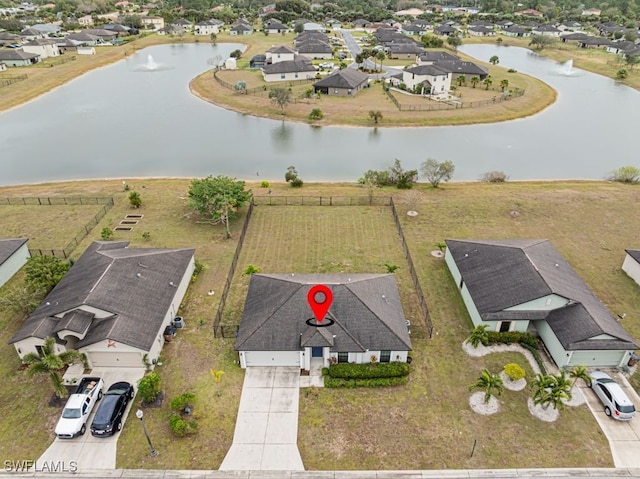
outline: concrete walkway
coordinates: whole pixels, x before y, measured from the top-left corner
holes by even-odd
[[[223,471],[258,471],[262,470],[295,471],[303,471],[304,467],[297,446],[297,438],[300,370],[296,367],[250,367],[246,369],[233,442],[219,469]]]

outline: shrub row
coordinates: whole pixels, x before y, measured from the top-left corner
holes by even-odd
[[[402,362],[390,362],[388,363],[371,363],[361,364],[341,363],[330,365],[328,375],[333,378],[352,379],[390,378],[408,376],[411,367],[406,363]]]
[[[505,332],[495,332],[487,331],[487,344],[494,344],[498,343],[507,344],[518,343],[522,345],[527,345],[532,348],[537,348],[538,344],[538,339],[528,333],[515,331]]]
[[[530,345],[526,343],[521,343],[521,345],[530,351],[539,367],[542,374],[546,376],[547,372],[542,360],[542,359],[537,348],[538,347],[533,347]]]
[[[325,387],[330,388],[343,388],[366,387],[382,387],[402,385],[408,382],[408,376],[379,378],[359,379],[354,379],[334,378],[326,375],[324,382]]]

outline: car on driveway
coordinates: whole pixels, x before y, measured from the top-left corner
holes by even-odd
[[[82,378],[75,391],[69,398],[64,408],[61,416],[55,429],[56,436],[60,439],[71,439],[79,435],[84,435],[86,428],[86,424],[95,405],[102,397],[103,381],[101,377],[85,377]]]
[[[125,411],[129,402],[135,395],[133,386],[127,382],[117,382],[110,386],[107,392],[103,396],[102,401],[97,410],[90,428],[92,435],[98,437],[105,437],[113,435],[116,431],[120,431],[122,427],[122,422]]]
[[[591,387],[604,406],[604,410],[606,415],[618,420],[632,420],[636,411],[634,405],[625,393],[619,384],[614,381],[608,374],[600,371],[595,371],[591,373]]]

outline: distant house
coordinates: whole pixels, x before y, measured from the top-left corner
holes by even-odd
[[[533,28],[531,33],[534,35],[538,35],[555,37],[559,37],[561,35],[562,31],[555,27],[550,25],[540,25]]]
[[[634,249],[627,249],[625,258],[622,266],[622,270],[632,279],[640,286],[640,250]]]
[[[371,22],[365,19],[360,18],[353,21],[354,28],[358,29],[362,29]]]
[[[329,19],[325,21],[325,25],[331,29],[336,30],[338,30],[342,28],[342,22],[336,19],[332,18]]]
[[[263,28],[264,32],[268,35],[280,34],[284,34],[288,33],[290,29],[280,21],[274,18],[271,18],[264,22]]]
[[[165,28],[164,18],[159,16],[142,16],[141,20],[144,27],[155,30],[159,30]]]
[[[6,32],[0,32],[0,42],[9,43],[18,43],[22,41],[22,39],[19,35],[13,34]]]
[[[92,35],[88,33],[84,33],[80,32],[81,33],[77,33],[71,34],[66,37],[67,40],[71,40],[85,46],[95,46],[104,43],[104,40],[100,37],[96,35]]]
[[[411,24],[403,26],[403,31],[410,35],[414,35],[421,36],[425,35],[428,29],[425,27],[421,25],[414,24]]]
[[[461,59],[455,55],[442,51],[427,50],[417,55],[416,60],[417,65],[430,65],[436,63],[440,61],[457,61]]]
[[[205,20],[207,21],[202,21],[195,24],[194,29],[194,35],[202,35],[209,36],[212,34],[218,35],[220,28],[220,26],[224,23],[218,20]]]
[[[279,45],[281,46],[272,47],[266,51],[266,57],[267,63],[273,63],[273,64],[284,61],[293,61],[297,53],[295,49],[285,45]]]
[[[79,33],[83,33],[101,38],[104,42],[108,42],[118,37],[118,33],[114,31],[107,30],[99,28],[95,29],[89,29],[83,30]]]
[[[474,325],[487,325],[490,331],[531,331],[538,335],[558,367],[581,365],[593,367],[619,367],[627,363],[632,352],[638,347],[630,336],[552,245],[548,240],[446,240],[445,261],[458,288]]]
[[[347,68],[337,71],[320,80],[313,84],[314,93],[321,93],[330,96],[354,96],[362,89],[368,87],[368,75],[358,70],[350,68]]]
[[[525,28],[518,25],[512,24],[513,25],[503,28],[502,32],[505,36],[514,37],[527,37],[531,36],[531,31]]]
[[[31,28],[27,28],[27,29],[22,30],[19,35],[22,39],[24,42],[31,41],[37,39],[45,38],[47,35],[41,31],[36,29]]]
[[[441,36],[451,36],[456,34],[457,30],[454,28],[448,25],[439,25],[434,29],[434,33]]]
[[[288,60],[280,61],[265,65],[262,69],[263,77],[266,82],[310,79],[315,77],[316,71],[310,60],[302,56],[296,55],[293,60]]]
[[[495,31],[491,28],[486,26],[478,25],[469,26],[467,31],[469,35],[476,36],[495,36]]]
[[[86,15],[79,17],[77,20],[80,26],[84,27],[88,27],[93,25],[94,24],[93,17],[90,15]]]
[[[243,23],[238,23],[234,25],[233,25],[229,31],[231,35],[236,36],[247,35],[251,35],[253,32],[253,28],[250,26],[248,26]]]
[[[61,32],[61,27],[58,25],[47,23],[49,24],[35,24],[30,27],[32,29],[37,30],[41,32],[46,35],[53,35],[57,34]]]
[[[324,32],[326,28],[322,25],[318,23],[312,22],[305,22],[303,25],[303,31],[310,32]]]
[[[4,63],[8,67],[20,67],[29,66],[37,63],[41,61],[40,55],[35,53],[29,53],[25,52],[20,49],[14,50],[0,50],[0,62]]]
[[[565,43],[573,43],[577,44],[582,41],[589,38],[589,36],[583,33],[569,33],[561,35],[560,40]]]
[[[235,348],[238,352],[241,368],[268,366],[289,366],[309,370],[313,361],[319,361],[324,366],[328,366],[330,361],[341,363],[370,363],[374,355],[378,362],[406,362],[412,346],[394,274],[256,274],[251,276],[242,317],[236,337]],[[307,295],[313,284],[323,284],[332,291],[333,301],[327,314],[323,320],[327,326],[317,327],[307,301]]]
[[[525,9],[514,13],[515,15],[520,16],[543,17],[543,13],[534,9]]]
[[[387,55],[392,59],[399,59],[414,58],[425,52],[424,48],[414,43],[391,43],[386,45]]]
[[[319,40],[309,39],[309,40],[297,43],[296,44],[296,49],[299,54],[310,59],[330,59],[334,57],[332,47],[326,42]]]
[[[391,78],[391,83],[396,86],[400,83],[405,83],[407,89],[423,95],[432,95],[437,96],[446,94],[450,91],[452,77],[450,72],[435,65],[420,65],[402,70],[402,78]]]
[[[169,25],[175,29],[181,29],[184,31],[190,31],[193,27],[193,23],[183,18],[181,18],[170,24],[172,25]]]
[[[584,9],[581,14],[583,16],[600,16],[601,14],[601,10],[597,8],[591,8],[587,9]]]
[[[194,267],[194,249],[128,248],[128,241],[93,242],[10,340],[21,359],[28,353],[39,353],[47,336],[56,339],[56,352],[74,349],[86,354],[90,367],[143,368],[146,362],[155,364],[164,343],[163,336],[164,330],[173,321],[190,282]]]
[[[38,54],[43,59],[51,57],[55,57],[60,55],[60,51],[56,40],[52,38],[48,38],[44,39],[39,39],[33,40],[23,45],[22,49],[24,52]]]
[[[15,275],[14,274],[19,271],[31,256],[27,246],[27,239],[0,239],[0,288]]]
[[[478,77],[482,82],[488,75],[488,70],[472,62],[457,60],[442,60],[433,64],[443,70],[451,73],[452,79],[457,79],[460,75],[465,76],[467,81],[474,77]]]

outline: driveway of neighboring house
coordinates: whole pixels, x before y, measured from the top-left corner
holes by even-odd
[[[89,430],[94,415],[101,402],[98,402],[88,420],[86,433],[71,440],[55,439],[52,444],[37,461],[37,468],[46,467],[47,464],[64,464],[68,470],[74,462],[77,466],[78,471],[90,469],[116,469],[116,448],[119,432],[110,437],[101,438],[93,437]],[[94,368],[90,375],[102,377],[104,382],[104,392],[114,383],[120,381],[126,381],[134,385],[137,392],[137,382],[143,377],[145,372],[143,368]],[[123,420],[124,423],[135,400],[130,402]]]
[[[300,369],[296,367],[247,367],[245,375],[233,442],[219,469],[224,471],[255,470],[303,471],[304,467],[297,446],[298,411],[299,399]]]
[[[607,371],[620,385],[634,404],[638,412],[632,421],[619,421],[606,416],[603,405],[597,397],[594,392],[585,387],[583,391],[587,404],[608,440],[614,462],[615,468],[640,468],[640,434],[640,398],[622,374],[615,372]]]

